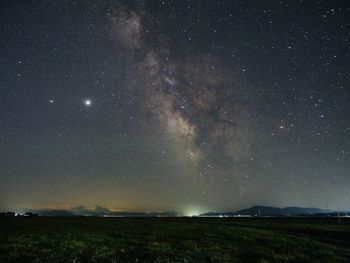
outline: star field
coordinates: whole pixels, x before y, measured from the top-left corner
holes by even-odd
[[[1,1],[0,6],[0,61],[0,208],[5,209],[93,207],[97,205],[113,210],[148,211],[185,211],[189,208],[204,211],[234,210],[253,205],[328,207],[332,209],[349,209],[350,163],[350,4],[346,1],[177,1],[33,1]]]

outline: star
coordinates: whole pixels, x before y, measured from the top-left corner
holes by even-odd
[[[85,101],[84,99],[84,104],[87,106],[91,106],[92,103],[90,99],[86,99]]]

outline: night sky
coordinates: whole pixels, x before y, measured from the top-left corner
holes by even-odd
[[[185,213],[233,210],[255,205],[319,207],[333,209],[350,209],[350,1],[171,1],[49,0],[24,1],[1,0],[0,8],[0,208],[13,210],[51,208],[70,209],[80,206],[92,208],[96,205],[117,211],[178,211]]]

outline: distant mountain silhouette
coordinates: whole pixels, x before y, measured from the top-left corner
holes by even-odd
[[[95,205],[95,207],[89,208],[82,206],[73,207],[69,209],[42,209],[29,211],[26,215],[47,216],[57,216],[61,217],[78,216],[90,216],[101,217],[105,216],[110,217],[177,217],[183,215],[179,212],[174,211],[160,212],[152,212],[130,211],[113,211],[104,207]],[[339,212],[316,208],[290,207],[281,208],[265,206],[254,206],[247,209],[237,211],[219,212],[210,212],[199,215],[202,216],[275,216],[337,216]],[[346,216],[347,212],[342,211],[339,215]],[[9,215],[5,213],[1,213],[1,216]],[[16,213],[12,213],[14,217]]]
[[[332,211],[328,211],[323,209],[315,208],[289,207],[281,208],[265,206],[253,206],[253,207],[246,209],[241,210],[234,212],[210,212],[202,215],[205,216],[217,216],[221,215],[228,216],[246,215],[253,216],[291,216],[304,215],[325,214]]]
[[[283,216],[304,215],[310,215],[318,213],[327,213],[327,210],[320,209],[318,208],[314,208],[290,207],[280,208],[264,206],[254,206],[250,208],[237,211],[236,214],[247,215],[251,215],[272,216]]]
[[[165,212],[154,212],[146,213],[148,212],[130,211],[112,211],[107,208],[99,206],[95,206],[94,208],[90,209],[83,206],[74,207],[69,209],[48,209],[32,210],[31,212],[37,214],[41,216],[57,216],[61,217],[78,216],[90,216],[101,217],[105,216],[110,217],[172,217],[179,216],[179,213],[171,211]]]

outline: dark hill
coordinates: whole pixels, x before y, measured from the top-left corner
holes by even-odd
[[[319,215],[321,214],[325,214],[332,211],[329,211],[317,208],[288,207],[282,208],[273,207],[265,206],[253,206],[253,207],[246,209],[241,210],[234,212],[210,212],[202,215],[205,216],[220,216],[218,215],[231,216],[246,215],[253,216],[305,216],[317,214]]]

